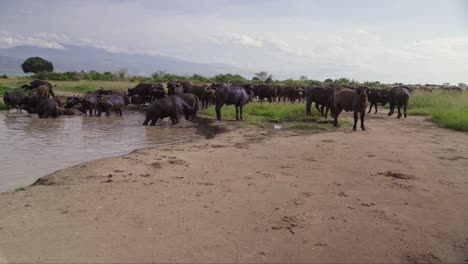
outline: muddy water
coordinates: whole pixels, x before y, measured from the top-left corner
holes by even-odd
[[[144,119],[144,113],[133,111],[125,111],[123,117],[116,116],[106,117],[63,116],[56,119],[40,119],[32,115],[0,112],[0,191],[7,191],[33,183],[36,179],[50,173],[82,162],[104,157],[124,154],[138,148],[186,140],[190,138],[196,138],[194,126],[188,122],[182,121],[181,125],[172,126],[164,122],[160,127],[145,127],[141,125]]]

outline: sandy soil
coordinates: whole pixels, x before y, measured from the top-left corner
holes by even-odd
[[[343,131],[317,134],[241,127],[234,122],[214,123],[220,127],[228,127],[229,131],[211,139],[150,149],[141,149],[120,157],[102,159],[78,165],[44,177],[36,185],[15,193],[5,193],[0,196],[0,261],[23,262],[340,262],[406,262],[415,263],[468,262],[468,135],[439,128],[419,117],[404,119],[388,118],[381,114],[368,119],[366,132]]]

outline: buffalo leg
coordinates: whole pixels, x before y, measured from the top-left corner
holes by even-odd
[[[218,103],[215,108],[218,121],[219,120],[221,120],[221,111],[220,111],[223,105],[223,104],[218,105]]]
[[[356,111],[354,111],[354,120],[353,131],[356,131],[357,124],[358,118],[358,112]]]
[[[239,106],[236,105],[235,107],[236,115],[236,120],[239,120]]]
[[[372,104],[371,102],[370,107],[367,113],[370,113],[372,109],[373,106],[373,102]]]
[[[312,102],[311,101],[307,101],[306,104],[306,113],[307,115],[311,115],[311,106]]]
[[[390,110],[388,114],[388,116],[389,116],[393,115],[394,109],[395,106],[392,104],[390,104]]]
[[[330,110],[330,107],[327,105],[325,108],[325,118],[327,118],[329,110]]]
[[[158,118],[153,118],[151,121],[150,126],[155,126],[158,120]]]
[[[143,124],[144,126],[148,125],[148,123],[150,120],[149,116],[147,116],[144,121]]]
[[[404,112],[404,118],[407,118],[407,112],[406,114],[407,110],[407,103],[404,104],[404,110],[403,108]]]
[[[365,109],[360,112],[361,124],[361,128],[364,132],[366,130],[364,125],[365,113]]]
[[[402,114],[401,116],[401,105],[397,105],[398,114],[397,118],[401,118]]]
[[[342,110],[343,109],[337,109],[333,111],[334,113],[334,126],[337,127],[338,125],[338,117]]]
[[[243,105],[240,105],[240,120],[243,120]]]

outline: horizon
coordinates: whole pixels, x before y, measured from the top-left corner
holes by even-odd
[[[63,50],[66,45],[93,47],[117,54],[160,55],[195,63],[218,63],[233,66],[249,72],[267,71],[277,79],[298,79],[302,74],[313,80],[337,79],[343,77],[360,81],[378,81],[384,83],[398,83],[419,84],[468,83],[468,69],[465,63],[468,59],[468,31],[465,26],[468,18],[462,14],[468,12],[468,3],[464,1],[389,1],[384,3],[365,0],[349,2],[345,1],[295,1],[291,3],[284,1],[198,1],[196,6],[191,6],[189,1],[102,1],[98,2],[78,1],[57,2],[45,0],[36,2],[22,1],[0,1],[0,48],[30,46]]]

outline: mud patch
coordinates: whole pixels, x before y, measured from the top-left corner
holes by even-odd
[[[43,177],[38,179],[31,185],[33,186],[38,185],[42,185],[49,186],[54,185],[57,183],[54,181],[49,177]]]
[[[455,156],[453,157],[438,157],[438,159],[445,160],[455,161],[463,159],[468,160],[468,158],[460,156]]]
[[[424,253],[426,254],[420,253],[415,253],[409,252],[404,255],[404,260],[408,263],[440,263],[442,262],[440,258],[431,253]]]
[[[271,227],[274,230],[288,230],[291,234],[295,234],[295,233],[294,229],[301,228],[305,228],[305,224],[304,221],[296,216],[285,216],[281,218],[281,219],[277,224]]]
[[[196,134],[202,135],[203,136],[207,139],[213,139],[216,135],[227,132],[229,130],[224,127],[219,126],[214,124],[215,121],[211,119],[198,117],[196,122],[200,125],[197,128]]]
[[[391,177],[396,179],[400,179],[409,180],[416,179],[416,177],[412,175],[406,174],[399,172],[389,170],[385,172],[380,172],[376,173],[379,175],[383,175],[387,177]]]

